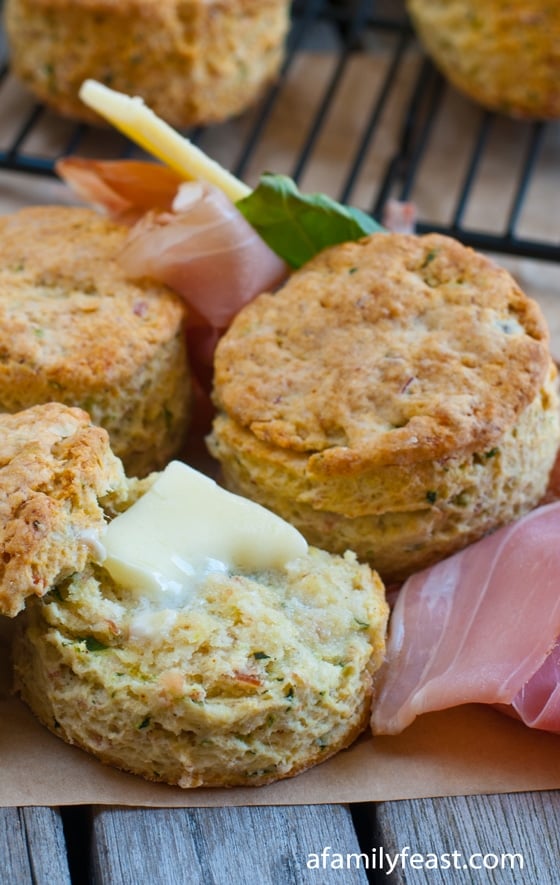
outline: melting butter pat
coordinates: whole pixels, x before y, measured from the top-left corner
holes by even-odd
[[[109,524],[102,539],[106,554],[103,564],[116,582],[134,591],[137,595],[180,605],[193,591],[199,581],[212,571],[226,571],[237,568],[250,571],[277,568],[306,553],[308,544],[298,531],[282,519],[256,503],[226,491],[209,478],[177,460],[169,464],[145,495]]]

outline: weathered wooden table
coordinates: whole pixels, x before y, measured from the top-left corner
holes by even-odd
[[[183,809],[149,809],[88,807],[0,809],[0,881],[7,885],[85,883],[112,885],[146,882],[156,885],[313,885],[385,883],[415,885],[446,883],[527,883],[531,885],[557,885],[560,877],[560,794],[551,792],[432,799],[348,806],[246,807]]]

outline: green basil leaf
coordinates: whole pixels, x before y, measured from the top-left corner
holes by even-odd
[[[356,239],[375,232],[383,232],[384,228],[370,216],[358,209],[345,206],[322,194],[303,195],[289,177],[265,172],[257,186],[248,196],[237,202],[237,207],[266,243],[293,268],[298,268],[326,247]]]

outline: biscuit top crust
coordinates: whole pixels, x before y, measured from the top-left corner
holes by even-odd
[[[168,288],[150,280],[133,281],[127,278],[116,259],[127,235],[127,228],[113,223],[92,209],[64,206],[29,207],[0,218],[0,362],[3,386],[32,384],[38,401],[57,400],[56,390],[69,387],[78,395],[84,390],[90,392],[119,384],[119,378],[131,378],[153,353],[154,346],[180,333],[185,315],[183,301]]]
[[[131,14],[140,14],[147,18],[159,21],[165,20],[171,30],[176,30],[180,36],[179,28],[181,19],[186,20],[204,12],[208,7],[212,12],[212,7],[218,7],[221,13],[233,15],[240,11],[246,10],[251,11],[269,7],[274,8],[282,4],[282,0],[125,0],[121,0],[117,3],[113,0],[32,0],[31,6],[41,9],[63,10],[69,9],[74,12],[79,9],[101,13],[115,13],[115,7],[122,13],[127,10]]]
[[[0,414],[0,614],[15,616],[24,606],[26,598],[32,595],[42,596],[62,578],[83,568],[88,560],[92,560],[98,533],[105,525],[104,512],[100,502],[124,500],[129,492],[121,461],[111,453],[107,431],[92,425],[88,415],[80,409],[49,403],[12,414]]]
[[[407,464],[489,449],[535,398],[550,367],[547,327],[538,305],[522,292],[508,272],[494,265],[490,260],[450,238],[434,234],[421,236],[381,233],[325,250],[290,278],[276,294],[264,293],[240,312],[216,352],[214,397],[217,407],[269,445],[308,454],[308,470],[320,474],[353,472],[383,464]]]

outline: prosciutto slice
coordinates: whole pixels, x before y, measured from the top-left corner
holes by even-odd
[[[371,723],[374,734],[393,734],[401,732],[421,713],[468,703],[501,705],[531,727],[560,732],[560,574],[560,502],[545,505],[442,562],[409,578],[400,590],[391,618],[386,660],[378,675]]]
[[[288,269],[282,260],[269,248],[226,196],[214,186],[198,181],[182,183],[173,204],[173,212],[146,215],[131,231],[128,242],[119,258],[121,264],[131,277],[149,276],[164,282],[180,294],[194,311],[194,316],[215,329],[224,330],[241,308],[258,294],[275,288],[287,276]]]
[[[58,174],[82,200],[102,210],[114,220],[131,226],[149,210],[170,210],[183,179],[168,167],[151,162],[141,161],[105,161],[71,157],[57,161],[56,170]]]
[[[208,387],[214,349],[220,336],[240,309],[262,291],[274,290],[288,274],[289,268],[266,244],[226,196],[217,188],[200,181],[185,181],[171,169],[153,162],[137,161],[104,161],[69,157],[57,162],[57,172],[81,199],[95,206],[113,219],[131,227],[129,238],[118,260],[131,278],[150,277],[167,284],[182,296],[188,306],[188,340],[191,363],[203,386]]]
[[[536,673],[515,697],[512,703],[512,713],[522,720],[525,724],[533,728],[560,733],[560,641],[557,642],[543,664]]]

